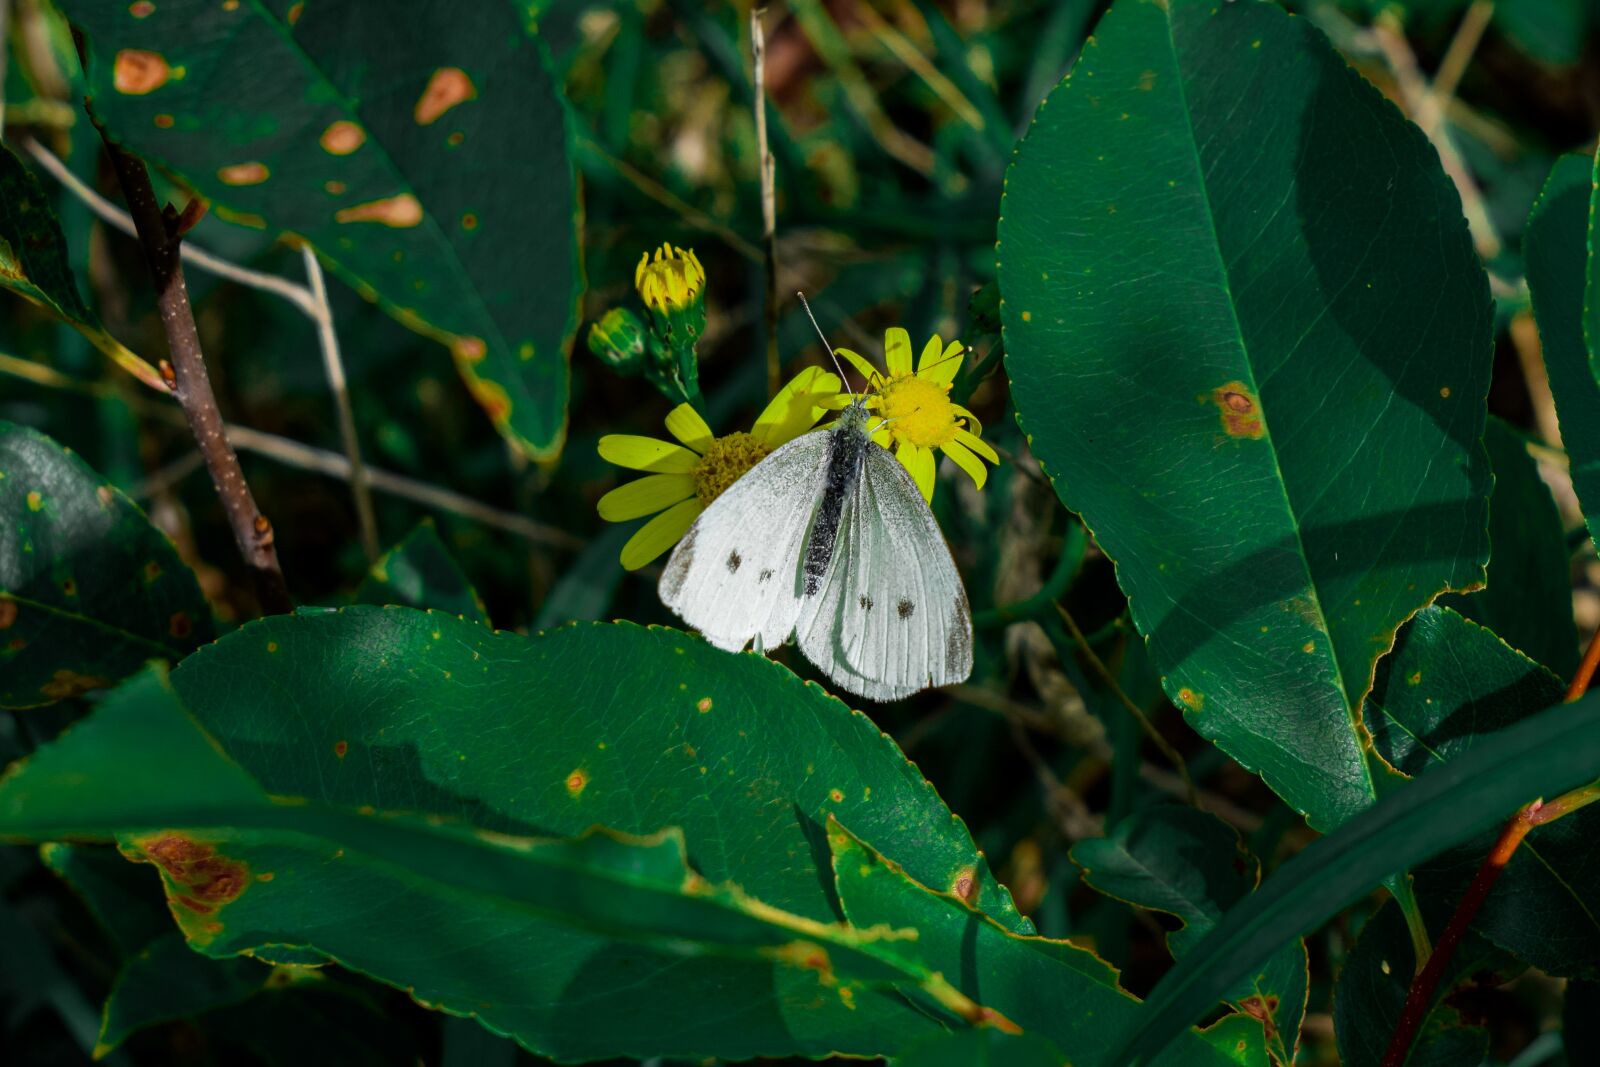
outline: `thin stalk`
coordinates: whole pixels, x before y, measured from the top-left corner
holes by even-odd
[[[1116,678],[1096,652],[1073,617],[1063,605],[1056,601],[1055,608],[1077,645],[1080,652],[1117,699],[1139,724],[1144,732],[1172,765],[1182,780],[1187,801],[1192,806],[1199,807],[1197,790],[1183,758],[1163,735],[1157,731],[1143,709],[1128,696]]]
[[[769,149],[767,121],[767,96],[765,86],[765,38],[761,20],[767,9],[758,6],[752,9],[749,21],[753,66],[753,100],[758,152],[758,166],[763,226],[764,314],[766,341],[767,392],[769,397],[777,394],[781,385],[781,367],[778,346],[777,270],[775,186],[774,160]]]
[[[369,563],[375,562],[381,552],[368,476],[362,461],[354,416],[331,308],[321,267],[315,252],[310,245],[302,245],[309,290],[317,307],[316,321],[325,370],[336,408],[343,449],[349,462],[349,482],[357,513],[363,547]]]
[[[227,435],[209,378],[184,280],[180,252],[182,231],[198,217],[190,204],[180,216],[169,204],[165,210],[158,204],[144,163],[118,146],[95,119],[122,188],[151,276],[171,358],[169,383],[204,457],[242,557],[254,576],[258,599],[265,614],[287,613],[293,608],[277,557],[272,526],[256,504]]]

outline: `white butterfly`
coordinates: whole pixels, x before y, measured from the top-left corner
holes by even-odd
[[[739,652],[754,642],[758,652],[778,646],[794,635],[803,654],[842,689],[876,701],[899,699],[927,687],[964,682],[972,668],[972,628],[966,592],[936,521],[910,474],[890,453],[870,439],[864,398],[856,397],[832,428],[812,431],[780,447],[720,495],[695,521],[671,554],[658,585],[661,600],[720,649]]]

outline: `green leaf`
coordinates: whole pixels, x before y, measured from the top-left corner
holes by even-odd
[[[1484,582],[1490,473],[1481,440],[1491,355],[1491,300],[1452,186],[1429,143],[1308,24],[1269,3],[1118,0],[1071,74],[1040,109],[1008,175],[998,251],[1005,347],[1021,422],[1065,505],[1081,513],[1110,557],[1171,698],[1187,711],[1188,721],[1326,831],[1370,805],[1378,790],[1365,759],[1358,712],[1376,660],[1403,621],[1444,589],[1468,590]]]
[[[80,295],[69,262],[66,242],[49,200],[36,178],[10,150],[0,145],[0,285],[53,313],[80,333],[125,370],[149,386],[165,394],[169,391],[158,370],[112,337]]]
[[[1579,655],[1578,638],[1572,612],[1572,593],[1569,554],[1561,515],[1523,436],[1498,418],[1490,418],[1485,438],[1495,479],[1490,508],[1490,557],[1487,588],[1469,595],[1448,594],[1437,602],[1491,629],[1507,643],[1566,678],[1576,669]]]
[[[1011,1035],[992,1029],[974,1029],[948,1033],[918,1043],[891,1061],[892,1067],[1065,1067],[1067,1061],[1058,1048],[1045,1039],[1029,1034]]]
[[[335,613],[262,619],[187,659],[172,681],[204,727],[275,794],[311,795],[339,805],[382,804],[383,796],[406,796],[406,808],[466,819],[488,830],[569,837],[598,824],[627,833],[650,834],[669,824],[683,829],[695,868],[713,882],[733,881],[762,902],[821,921],[837,918],[822,824],[833,812],[888,854],[906,856],[909,871],[928,885],[975,884],[982,909],[1012,930],[1032,932],[966,833],[919,772],[869,719],[760,655],[731,655],[674,630],[590,624],[525,638],[431,612],[357,607]]]
[[[241,1003],[261,991],[273,972],[267,966],[248,958],[222,960],[210,959],[191,948],[181,934],[170,929],[127,960],[107,998],[95,1054],[101,1058],[137,1031],[168,1021],[194,1018],[213,1010]]]
[[[150,10],[118,0],[66,0],[62,8],[87,34],[86,76],[94,110],[121,144],[172,172],[209,199],[224,219],[307,240],[332,268],[406,325],[450,345],[467,386],[504,435],[533,457],[554,455],[564,437],[569,354],[582,280],[578,257],[578,206],[562,100],[520,6],[503,1],[463,6],[438,0],[408,4],[403,18],[382,0],[300,5],[165,0]]]
[[[353,596],[354,603],[378,605],[397,604],[420,608],[432,608],[485,624],[489,622],[487,611],[467,576],[441,540],[432,519],[424,519],[409,535],[376,562]]]
[[[1586,296],[1586,275],[1592,258],[1588,244],[1594,159],[1587,155],[1566,155],[1557,161],[1529,215],[1524,244],[1527,280],[1540,336],[1543,357],[1561,428],[1562,439],[1570,461],[1569,473],[1589,526],[1591,537],[1600,546],[1600,372],[1594,368],[1592,348],[1597,332],[1589,323],[1594,298]]]
[[[1167,935],[1168,948],[1177,959],[1197,945],[1228,909],[1255,890],[1260,880],[1260,863],[1247,851],[1235,830],[1207,812],[1171,804],[1144,809],[1117,823],[1105,838],[1081,840],[1071,848],[1071,860],[1083,869],[1084,881],[1097,890],[1132,905],[1177,916],[1184,925]],[[1292,1063],[1309,992],[1308,959],[1304,942],[1296,938],[1226,996],[1227,1001],[1261,1022],[1269,1048],[1279,1063]]]
[[[0,421],[0,579],[0,708],[35,707],[117,682],[153,658],[179,659],[211,636],[211,615],[192,572],[184,565],[171,541],[128,499],[71,452],[35,431]]]
[[[1590,17],[1589,0],[1516,0],[1516,2],[1497,5],[1494,11],[1495,25],[1522,51],[1530,57],[1552,65],[1563,66],[1575,64],[1581,56]]]
[[[564,570],[541,604],[532,629],[540,630],[569,621],[588,621],[601,619],[611,604],[625,572],[620,563],[620,551],[634,531],[629,526],[610,524],[595,535]]]
[[[1389,791],[1377,804],[1287,861],[1254,893],[1228,912],[1201,944],[1177,963],[1153,990],[1111,1059],[1120,1065],[1145,1064],[1230,989],[1293,937],[1306,933],[1371,890],[1380,881],[1499,823],[1535,796],[1553,796],[1591,780],[1600,761],[1600,692],[1571,703],[1558,705],[1498,732],[1493,745],[1481,745]]]
[[[772,908],[730,884],[714,885],[689,867],[680,832],[632,838],[597,830],[564,841],[517,836],[432,815],[343,806],[318,793],[287,792],[228,757],[225,741],[202,730],[160,673],[151,671],[116,692],[90,719],[10,770],[0,785],[0,835],[30,839],[111,835],[161,868],[173,911],[193,947],[223,957],[275,945],[309,945],[345,966],[407,989],[422,1002],[478,1018],[491,1029],[564,1059],[653,1054],[744,1058],[768,1053],[888,1055],[944,1026],[1003,1021],[891,946],[915,932],[890,926],[864,932]],[[389,794],[400,808],[415,808],[421,798],[398,789]]]
[[[1380,663],[1367,717],[1378,753],[1402,771],[1415,776],[1432,766],[1458,760],[1477,749],[1495,750],[1502,730],[1562,699],[1565,686],[1549,672],[1505,644],[1491,632],[1443,607],[1426,608],[1402,631],[1393,652]],[[1600,856],[1592,846],[1600,832],[1600,810],[1590,806],[1543,826],[1522,843],[1479,912],[1472,928],[1522,959],[1556,976],[1595,975],[1600,953]],[[1494,829],[1447,850],[1414,871],[1420,900],[1434,930],[1441,931],[1494,840]]]
[[[69,885],[108,934],[124,956],[136,954],[158,937],[171,931],[171,918],[165,906],[159,883],[148,871],[132,863],[111,848],[52,842],[41,846],[40,855],[43,862]]]
[[[982,989],[985,1005],[1028,1032],[1046,1037],[1080,1067],[1115,1064],[1107,1054],[1112,1043],[1133,1018],[1139,1002],[1118,987],[1116,970],[1092,953],[1066,942],[1016,934],[971,907],[962,893],[939,891],[918,883],[900,864],[888,860],[830,817],[829,838],[840,901],[848,921],[856,928],[911,926],[918,937],[894,942],[889,947],[909,959],[952,978],[967,996]],[[1156,1062],[1191,1065],[1236,1062],[1197,1035],[1185,1033]],[[1264,1047],[1255,1062],[1266,1063]],[[1259,1047],[1260,1027],[1254,1027]]]
[[[1397,1025],[1416,969],[1410,936],[1399,908],[1390,902],[1368,920],[1338,977],[1334,998],[1334,1022],[1341,1067],[1379,1067]],[[1444,1002],[1456,983],[1494,956],[1481,940],[1470,937],[1459,946],[1405,1062],[1408,1067],[1456,1067],[1483,1063],[1488,1050],[1488,1032],[1480,1026],[1468,1026],[1457,1011]]]

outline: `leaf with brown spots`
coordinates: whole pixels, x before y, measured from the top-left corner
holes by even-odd
[[[48,704],[115,683],[153,658],[175,661],[212,637],[211,614],[194,577],[168,538],[130,501],[72,453],[35,431],[0,422],[0,520],[8,529],[0,538],[0,707],[22,708]]]
[[[530,457],[554,456],[564,442],[570,349],[583,282],[578,253],[579,210],[566,116],[543,50],[516,4],[412,0],[400,18],[387,0],[357,0],[301,5],[164,0],[134,14],[124,0],[65,0],[63,11],[86,34],[86,80],[96,113],[120,144],[176,175],[212,202],[220,219],[308,240],[332,269],[404,324],[453,348],[467,339],[482,348],[479,360],[456,360],[467,387],[502,433]]]
[[[1080,513],[1109,557],[1168,696],[1186,710],[1186,720],[1326,832],[1375,803],[1387,771],[1370,763],[1359,711],[1376,663],[1404,621],[1442,592],[1478,589],[1486,579],[1491,471],[1482,441],[1493,348],[1493,303],[1454,188],[1427,138],[1355,71],[1312,23],[1272,4],[1128,0],[1111,5],[1073,70],[1039,110],[1008,171],[997,252],[1006,356],[1021,425],[1066,507]]]
[[[111,695],[89,718],[11,770],[0,785],[0,834],[9,839],[116,838],[161,869],[169,900],[191,947],[212,957],[313,950],[341,965],[405,989],[421,1002],[482,1019],[487,1026],[565,1062],[656,1052],[675,1057],[744,1059],[771,1054],[884,1056],[951,1027],[974,1024],[1016,1032],[1006,1013],[977,1001],[900,946],[918,932],[880,923],[860,930],[837,921],[825,892],[809,899],[790,893],[803,911],[782,909],[706,872],[718,863],[716,842],[704,837],[705,858],[692,867],[681,830],[632,835],[590,828],[565,839],[490,828],[487,811],[468,822],[461,804],[451,811],[400,784],[438,771],[465,776],[458,789],[486,788],[497,775],[475,743],[454,754],[427,743],[410,765],[365,740],[360,781],[368,798],[393,797],[400,811],[354,806],[325,790],[286,791],[278,773],[257,774],[270,747],[205,731],[160,671],[152,670]],[[582,800],[590,824],[617,789],[616,764],[593,758]],[[732,695],[775,668],[751,657],[741,686],[704,671],[701,680]],[[431,624],[441,617],[392,609],[353,611],[358,618],[413,616]],[[482,628],[456,621],[456,639],[496,637]],[[506,730],[493,728],[480,739],[508,750]],[[494,651],[517,658],[511,642],[494,641]],[[558,789],[561,806],[577,806],[559,782]],[[635,630],[650,643],[675,637]],[[621,627],[591,627],[595,639]]]

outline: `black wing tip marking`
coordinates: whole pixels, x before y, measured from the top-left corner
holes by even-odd
[[[898,616],[902,621],[911,618],[915,611],[915,604],[910,600],[906,598],[900,598],[897,604],[897,612]]]

